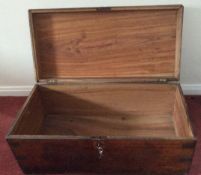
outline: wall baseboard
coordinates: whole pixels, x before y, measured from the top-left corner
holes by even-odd
[[[181,84],[183,92],[184,92],[184,95],[201,95],[201,84]]]
[[[0,86],[0,96],[28,96],[28,95],[32,89],[34,87],[32,86]]]
[[[33,86],[0,86],[0,96],[27,96],[30,92],[32,90]],[[201,95],[201,84],[183,84],[181,85],[183,90],[183,91],[185,95]]]

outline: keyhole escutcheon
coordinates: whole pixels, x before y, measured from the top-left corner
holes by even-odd
[[[98,153],[98,158],[101,159],[102,159],[104,152],[103,142],[101,140],[97,140],[96,148]]]

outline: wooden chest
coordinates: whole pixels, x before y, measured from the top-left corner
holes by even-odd
[[[7,140],[20,166],[25,173],[93,173],[114,174],[159,175],[181,175],[188,171],[191,163],[196,141],[190,125],[185,103],[179,83],[182,20],[183,8],[180,4],[170,6],[155,6],[110,8],[31,10],[29,12],[37,82],[22,109],[18,114],[17,119],[7,136]]]

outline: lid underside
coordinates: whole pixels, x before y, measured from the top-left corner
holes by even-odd
[[[30,20],[35,61],[37,77],[37,81],[44,79],[88,78],[142,78],[160,78],[179,79],[179,69],[181,41],[182,17],[182,6],[151,6],[150,7],[112,8],[104,10],[99,8],[70,10],[66,9],[42,10],[30,10]]]

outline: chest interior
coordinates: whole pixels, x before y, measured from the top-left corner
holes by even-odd
[[[179,88],[177,85],[155,84],[112,84],[85,84],[79,85],[75,84],[65,85],[42,85],[36,87],[30,100],[22,114],[21,120],[18,123],[13,131],[13,134],[20,134],[24,135],[28,134],[33,135],[57,135],[80,136],[118,136],[133,137],[137,136],[148,137],[192,137],[192,133]]]

